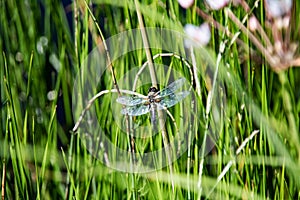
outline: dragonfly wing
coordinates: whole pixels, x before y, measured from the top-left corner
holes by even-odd
[[[128,114],[130,116],[137,116],[145,114],[149,112],[149,105],[140,104],[140,105],[133,106],[129,106],[122,109],[121,112],[121,113],[125,115],[126,114]]]
[[[130,106],[134,106],[140,104],[146,103],[147,101],[146,97],[147,98],[146,96],[145,98],[134,96],[121,96],[117,98],[116,101],[121,104],[124,105]]]
[[[181,87],[182,87],[186,80],[185,78],[181,78],[177,80],[168,85],[167,87],[157,93],[159,97],[164,97],[169,95],[173,93]]]
[[[179,102],[187,96],[188,96],[190,92],[188,91],[181,91],[183,92],[179,92],[175,94],[173,93],[169,95],[169,96],[162,99],[158,102],[156,104],[159,110],[165,109],[173,106]]]

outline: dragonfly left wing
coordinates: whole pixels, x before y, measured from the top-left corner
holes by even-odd
[[[130,106],[134,106],[140,104],[146,103],[147,101],[147,97],[145,96],[144,98],[136,96],[122,96],[118,97],[116,101],[121,104],[123,105]]]
[[[122,109],[121,112],[124,115],[128,114],[130,116],[137,116],[145,114],[149,112],[149,105],[141,104],[134,106],[128,106]]]

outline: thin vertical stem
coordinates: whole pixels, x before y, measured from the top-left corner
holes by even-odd
[[[199,191],[197,199],[200,200],[202,193],[202,178],[204,162],[204,157],[206,146],[207,138],[209,131],[209,123],[210,125],[209,117],[211,110],[213,100],[217,85],[217,79],[219,71],[219,67],[221,62],[222,56],[223,51],[224,53],[225,43],[222,42],[220,45],[220,48],[216,63],[216,68],[214,73],[212,90],[210,91],[208,95],[206,107],[205,121],[205,128],[202,145],[201,148],[200,156],[199,173],[198,182],[197,186]]]
[[[142,37],[143,42],[147,58],[149,69],[153,87],[156,87],[157,89],[157,81],[156,74],[152,58],[149,46],[147,35],[143,21],[141,11],[140,13],[139,5],[137,0],[135,0],[135,2],[136,10],[141,31]],[[159,120],[160,128],[161,126],[163,140],[167,156],[168,162],[168,163],[170,166],[170,173],[172,184],[172,190],[174,191],[173,171],[171,163],[171,153],[169,148],[166,130],[164,125],[163,114],[161,110],[157,110]]]
[[[0,190],[2,190],[1,194],[2,200],[6,199],[5,198],[5,187],[6,173],[6,169],[5,160],[3,160],[3,166],[2,181],[2,187],[1,185],[2,189]]]
[[[142,38],[148,63],[150,74],[152,82],[152,86],[157,88],[157,79],[155,70],[151,53],[149,45],[149,41],[148,40],[147,35],[143,21],[142,17],[137,0],[135,0],[135,4],[137,13],[138,21],[139,21]]]
[[[108,69],[110,70],[114,86],[119,96],[121,96],[121,93],[115,77],[114,69],[110,56],[106,42],[102,32],[98,24],[96,19],[90,9],[86,1],[87,0],[84,0],[84,2],[91,16],[92,20],[93,20],[98,31],[100,35],[100,38],[97,38],[97,41],[101,41],[103,46],[106,53],[108,65]],[[130,134],[130,127],[129,116],[127,115],[125,116],[126,122],[126,132],[129,137]],[[129,143],[129,145],[132,153],[133,151],[134,153],[134,146],[132,146],[132,138]],[[102,50],[101,48],[102,46],[97,42],[98,45],[97,46],[99,50],[100,53]]]
[[[116,79],[115,75],[114,70],[110,56],[107,45],[105,41],[105,39],[101,30],[98,24],[96,19],[90,9],[86,1],[87,0],[84,0],[84,2],[93,20],[100,35],[102,44],[106,53],[108,63],[108,67],[111,72],[113,83],[118,92],[119,96],[121,95]],[[100,52],[101,52],[101,46],[99,45],[96,46],[98,47]]]

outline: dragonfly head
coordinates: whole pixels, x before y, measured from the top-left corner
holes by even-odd
[[[153,93],[153,94],[159,91],[158,90],[156,87],[150,87],[148,91],[148,93]]]

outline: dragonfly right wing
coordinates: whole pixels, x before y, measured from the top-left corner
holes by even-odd
[[[168,108],[173,106],[182,100],[191,93],[188,91],[181,91],[183,92],[179,92],[175,94],[174,93],[164,98],[163,98],[158,102],[156,104],[158,108],[158,110],[160,110]]]
[[[182,87],[186,80],[185,78],[181,78],[177,80],[168,85],[167,87],[160,91],[158,93],[157,97],[159,97],[159,98],[167,96],[172,94],[181,87]]]

